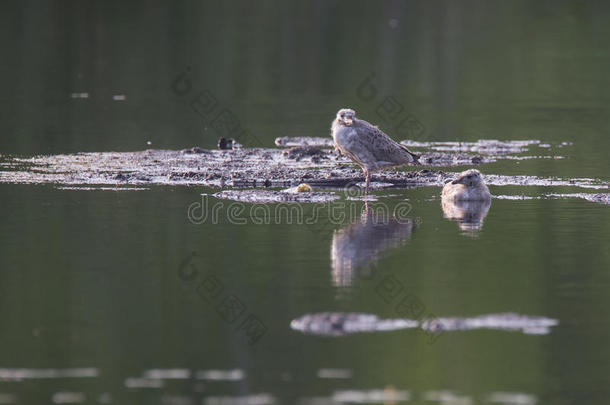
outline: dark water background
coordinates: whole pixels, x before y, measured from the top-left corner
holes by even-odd
[[[315,403],[331,403],[329,397],[341,390],[409,390],[412,402],[423,403],[430,391],[448,390],[468,403],[490,403],[493,393],[513,391],[539,403],[608,404],[610,375],[609,325],[610,215],[607,206],[576,199],[494,200],[481,232],[473,239],[441,215],[438,188],[378,192],[391,207],[407,197],[420,224],[405,243],[384,253],[375,266],[395,276],[437,316],[469,316],[507,311],[559,319],[559,326],[543,337],[498,331],[447,332],[432,345],[423,333],[402,331],[325,338],[290,330],[290,321],[306,313],[329,311],[362,312],[396,318],[396,311],[376,294],[376,279],[353,278],[344,283],[334,282],[331,255],[333,232],[350,224],[331,225],[328,233],[311,226],[282,223],[235,225],[227,222],[223,205],[218,224],[193,225],[186,217],[186,208],[208,189],[159,187],[131,192],[59,190],[52,185],[1,185],[0,190],[0,400],[25,404],[57,402],[94,403],[256,403],[255,393],[261,403]],[[571,141],[573,145],[555,151],[565,158],[504,161],[480,167],[484,173],[609,179],[610,6],[604,1],[432,1],[386,2],[348,1],[262,2],[175,2],[158,5],[144,2],[9,2],[0,4],[0,155],[24,156],[91,151],[128,151],[150,149],[213,148],[221,132],[189,106],[205,90],[266,147],[278,136],[326,136],[337,108],[350,106],[366,119],[378,122],[376,107],[387,97],[394,97],[425,129],[412,135],[417,140],[536,139],[553,145]],[[212,274],[267,326],[267,333],[253,346],[236,325],[228,322],[177,273],[194,251],[198,277]],[[15,379],[16,370],[85,368],[93,368],[97,377]],[[133,388],[129,384],[152,369],[185,369],[191,377],[162,379],[162,388]],[[583,192],[580,188],[491,187],[492,194],[537,196],[543,193]],[[236,370],[243,374],[236,382],[197,379],[197,370]],[[371,101],[356,91],[371,74],[376,93]],[[349,379],[319,378],[322,369],[348,369]],[[171,85],[180,74],[187,74],[192,86],[181,95]],[[394,136],[392,124],[380,125]],[[353,202],[360,213],[364,203]]]

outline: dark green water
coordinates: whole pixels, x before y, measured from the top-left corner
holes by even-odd
[[[390,208],[408,198],[411,218],[419,223],[407,239],[382,252],[375,266],[383,274],[393,275],[436,316],[469,316],[507,312],[548,317],[560,321],[546,336],[491,330],[445,332],[432,344],[424,333],[411,330],[326,337],[303,334],[290,328],[290,321],[305,314],[329,311],[372,313],[385,318],[397,318],[395,307],[385,302],[376,291],[379,278],[349,277],[338,283],[331,255],[334,236],[353,221],[332,224],[323,212],[315,225],[279,223],[234,225],[228,222],[226,200],[219,211],[218,223],[191,224],[186,208],[214,189],[157,187],[134,192],[58,190],[54,185],[0,184],[0,401],[10,403],[149,403],[154,404],[333,403],[347,390],[408,391],[412,403],[450,403],[482,403],[605,404],[610,396],[610,322],[605,309],[610,303],[610,213],[608,206],[575,199],[494,200],[480,232],[472,238],[442,216],[438,188],[378,191]],[[126,151],[156,148],[214,147],[218,137],[231,132],[194,112],[190,105],[206,89],[217,101],[215,112],[226,109],[265,146],[271,147],[276,136],[325,136],[337,108],[349,106],[399,139],[393,122],[381,123],[375,109],[391,96],[426,129],[410,134],[417,140],[537,139],[545,143],[573,142],[572,146],[554,150],[565,159],[506,160],[479,167],[484,173],[609,179],[610,7],[602,1],[342,2],[271,2],[177,3],[155,6],[139,2],[0,4],[0,40],[4,58],[0,68],[0,154],[26,156],[87,151]],[[205,301],[195,287],[210,275],[224,288],[221,297],[236,296],[243,306],[242,316],[231,324],[217,310],[218,300]],[[549,193],[604,192],[567,187],[491,187],[492,194],[538,196]],[[253,345],[240,323],[251,314],[263,323],[266,332]],[[172,378],[154,379],[156,369],[178,369]],[[237,370],[221,381],[211,380],[212,370]],[[185,72],[191,85],[176,92],[175,79]],[[326,369],[341,369],[344,378],[324,378]],[[195,277],[185,281],[183,264]],[[358,215],[365,203],[352,202]],[[372,87],[361,87],[373,73]],[[57,376],[69,369],[77,376]]]

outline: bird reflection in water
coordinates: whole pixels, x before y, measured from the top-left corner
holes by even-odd
[[[469,169],[459,174],[457,178],[445,184],[442,191],[442,206],[444,217],[458,222],[458,225],[465,235],[476,237],[481,229],[485,218],[489,210],[491,203],[491,195],[480,172],[475,169]]]
[[[402,246],[409,240],[416,225],[412,219],[404,218],[399,219],[389,213],[385,204],[378,207],[370,206],[367,201],[361,215],[360,221],[334,232],[331,247],[332,279],[334,285],[338,287],[350,287],[357,277],[366,278],[371,278],[375,270],[375,264],[388,250]]]
[[[442,199],[442,206],[444,217],[457,222],[460,229],[466,235],[476,237],[482,228],[484,220],[490,208],[491,204],[491,200],[477,201],[469,201]]]

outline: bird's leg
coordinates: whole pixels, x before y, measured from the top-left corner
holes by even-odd
[[[365,201],[365,206],[362,214],[368,216],[370,213],[370,209],[369,202],[367,201]]]
[[[369,193],[370,177],[370,172],[366,169],[364,169],[363,168],[366,179],[365,188],[365,195]]]

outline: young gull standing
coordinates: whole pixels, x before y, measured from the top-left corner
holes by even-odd
[[[364,120],[355,118],[355,111],[351,109],[340,109],[331,127],[335,148],[348,157],[362,168],[366,178],[366,184],[365,193],[368,193],[371,172],[381,169],[400,166],[411,163],[417,163],[419,156],[410,151],[404,146],[395,141],[377,127]]]

